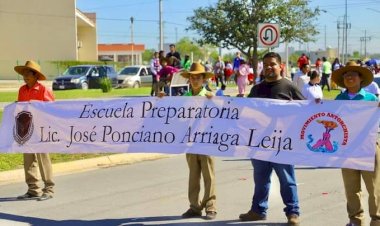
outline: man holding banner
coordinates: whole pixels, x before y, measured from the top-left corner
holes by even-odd
[[[183,218],[200,217],[202,214],[203,207],[206,211],[206,219],[211,220],[216,218],[216,203],[215,184],[214,157],[206,155],[186,153],[186,157],[189,169],[189,181],[188,196],[190,203],[190,207],[182,216]],[[189,79],[190,85],[190,91],[184,94],[184,96],[202,96],[211,97],[212,95],[201,85],[208,79],[214,76],[212,72],[206,72],[204,67],[199,63],[193,63],[189,71],[185,71],[181,73],[182,76]],[[204,196],[201,202],[199,199],[200,185],[201,175],[203,176],[204,182]]]
[[[43,201],[52,198],[54,183],[52,180],[52,167],[50,158],[48,153],[23,153],[24,163],[25,179],[28,186],[28,191],[23,195],[17,197],[17,199],[27,200],[28,199],[36,199],[39,201]],[[13,69],[18,73],[21,74],[26,84],[20,87],[18,97],[18,102],[35,100],[42,101],[54,101],[54,97],[52,91],[48,89],[37,81],[47,79],[40,71],[40,66],[33,61],[27,61],[25,66],[17,66]],[[22,145],[26,140],[22,138],[28,137],[28,132],[32,135],[33,126],[29,126],[33,117],[26,112],[20,112],[17,116],[16,131],[15,140]],[[40,189],[37,183],[38,182],[37,169],[37,164],[38,164],[42,179],[46,185],[42,190],[42,196],[40,193]]]
[[[342,168],[342,174],[347,202],[347,210],[350,221],[346,226],[365,226],[364,217],[364,211],[361,204],[361,177],[362,177],[366,186],[369,195],[368,200],[369,209],[371,220],[370,226],[380,226],[380,158],[379,146],[377,144],[377,148],[375,158],[375,167],[374,171],[368,171],[353,169]],[[376,96],[361,88],[368,86],[373,80],[373,76],[372,72],[353,61],[350,61],[343,67],[332,72],[332,79],[338,86],[346,88],[345,92],[339,94],[336,98],[336,100],[348,100],[371,101],[378,101]]]
[[[281,187],[281,194],[283,202],[286,206],[284,210],[288,220],[288,224],[293,225],[299,224],[299,209],[297,187],[294,169],[294,165],[283,164],[266,161],[251,159],[252,164],[254,168],[254,179],[255,187],[251,209],[246,213],[240,215],[239,218],[243,221],[253,221],[266,220],[266,216],[268,207],[268,199],[271,182],[270,181],[272,171],[275,171],[279,179]],[[263,57],[264,73],[264,81],[252,88],[248,97],[259,98],[266,98],[288,100],[301,100],[305,99],[297,87],[285,78],[281,77],[281,58],[279,54],[273,52],[269,52]]]

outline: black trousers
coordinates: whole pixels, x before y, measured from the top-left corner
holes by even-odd
[[[330,87],[328,80],[328,79],[330,76],[330,74],[328,74],[322,73],[321,84],[321,89],[323,90],[325,85],[327,85],[327,88],[329,92],[331,90]]]

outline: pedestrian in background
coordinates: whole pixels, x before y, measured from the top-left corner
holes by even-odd
[[[237,76],[236,83],[237,81],[238,91],[238,97],[244,97],[245,93],[246,86],[248,82],[248,76],[250,73],[250,69],[249,65],[244,61],[246,60],[241,59],[240,62],[239,71],[238,69],[236,76]]]
[[[235,83],[237,83],[237,76],[241,60],[242,59],[244,58],[241,57],[241,53],[240,52],[236,52],[236,57],[234,58],[233,65],[233,70],[235,75],[234,78]]]
[[[169,57],[171,58],[165,58],[160,62],[161,66],[161,70],[157,73],[157,87],[156,95],[163,90],[168,96],[169,94],[169,87],[173,74],[179,71],[180,70],[174,67],[170,66],[168,66],[172,63],[173,57]]]
[[[225,66],[224,61],[223,61],[221,56],[218,56],[218,60],[216,61],[213,70],[214,68],[214,73],[216,85],[216,87],[219,87],[219,82],[223,85],[225,84],[224,73]]]
[[[321,87],[323,92],[323,90],[326,85],[328,90],[330,93],[330,89],[329,78],[330,76],[332,71],[332,67],[330,62],[325,58],[327,57],[322,57],[322,62],[323,60],[322,67],[322,72]]]
[[[300,57],[298,58],[297,62],[299,70],[302,70],[302,66],[305,64],[309,64],[309,59],[306,55],[305,53],[302,53]]]
[[[190,56],[187,54],[186,54],[183,60],[182,62],[181,60],[181,65],[182,69],[187,70],[189,70],[191,66]]]
[[[17,197],[17,199],[25,200],[34,199],[41,201],[47,200],[53,197],[54,189],[54,183],[52,179],[52,167],[50,158],[48,153],[23,153],[25,180],[28,186],[28,191],[23,195]],[[40,65],[31,60],[26,62],[24,66],[17,66],[13,68],[18,74],[22,75],[25,85],[20,87],[18,95],[18,101],[21,102],[34,100],[41,101],[54,101],[54,97],[52,91],[37,81],[46,79],[45,75],[41,73]],[[38,184],[38,172],[37,165],[39,169],[41,177],[44,183],[44,188],[42,188],[42,196],[41,194],[41,190]]]
[[[224,74],[225,78],[225,82],[228,83],[230,80],[231,75],[232,77],[233,71],[233,67],[230,61],[226,61],[225,64]]]
[[[157,78],[157,73],[161,70],[161,66],[159,57],[159,53],[158,52],[154,52],[153,57],[151,60],[150,65],[151,72],[152,76],[152,86],[150,95],[152,96],[156,96],[156,93],[158,89]]]
[[[320,76],[322,73],[322,64],[323,64],[322,60],[319,58],[318,57],[315,63],[315,69],[318,73]]]
[[[300,223],[299,216],[300,214],[296,179],[293,165],[283,164],[253,159],[250,159],[254,169],[253,172],[253,178],[255,186],[250,210],[246,213],[240,215],[239,217],[241,221],[253,221],[266,220],[267,216],[268,202],[269,194],[271,183],[271,176],[273,169],[276,173],[280,183],[281,191],[281,195],[283,202],[286,206],[284,209],[288,224],[293,225],[297,225]],[[292,84],[289,80],[281,76],[281,58],[279,54],[272,52],[268,52],[263,58],[263,66],[264,80],[260,83],[252,87],[252,88],[248,97],[255,98],[266,98],[288,100],[300,100],[305,99],[297,87]]]
[[[294,75],[293,80],[293,84],[298,87],[299,90],[302,90],[305,85],[305,84],[309,83],[310,79],[309,75],[310,71],[310,66],[308,63],[301,65],[301,70],[297,73]]]
[[[171,44],[169,45],[170,49],[170,52],[167,53],[166,58],[171,58],[173,59],[170,65],[168,65],[176,68],[180,68],[181,66],[181,58],[180,53],[176,51],[176,47],[175,44]]]
[[[372,81],[368,86],[364,87],[364,89],[365,91],[373,94],[377,97],[379,97],[380,93],[380,89],[378,85],[375,81]]]
[[[218,89],[215,95],[218,96],[224,96],[225,95],[224,92],[226,88],[226,85],[224,84],[222,84],[220,89]]]
[[[362,177],[368,193],[368,202],[370,218],[371,218],[370,226],[380,226],[380,151],[379,144],[376,145],[375,161],[374,165],[375,165],[374,171],[368,171],[342,168],[342,175],[347,203],[347,208],[348,216],[350,221],[346,226],[367,226],[364,217],[364,211],[361,202],[362,193],[361,182]],[[336,70],[332,74],[332,79],[338,86],[346,88],[346,90],[335,98],[337,100],[346,100],[369,101],[378,101],[377,97],[374,95],[365,91],[363,87],[368,86],[373,80],[373,74],[366,68],[359,66],[355,61],[351,61],[346,64],[346,66]]]
[[[315,70],[311,73],[310,77],[310,81],[306,84],[303,86],[302,91],[301,91],[304,97],[309,100],[313,100],[317,102],[321,102],[319,101],[323,99],[323,93],[321,88],[319,85],[321,78],[320,79],[320,74]]]

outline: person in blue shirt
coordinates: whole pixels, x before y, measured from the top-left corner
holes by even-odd
[[[226,89],[226,85],[224,84],[222,84],[220,89],[218,89],[215,95],[218,96],[224,96],[224,90]]]
[[[367,171],[352,169],[342,169],[342,173],[347,203],[347,208],[348,216],[350,221],[346,226],[366,226],[364,225],[376,226],[380,226],[380,149],[378,143],[377,145],[375,159],[375,167],[374,171]],[[353,61],[349,61],[346,66],[332,72],[332,79],[338,86],[346,88],[346,90],[338,95],[335,99],[338,100],[347,100],[370,101],[378,101],[378,98],[373,94],[365,91],[363,88],[369,85],[373,80],[373,76],[372,72]],[[368,194],[368,203],[371,220],[370,224],[366,224],[364,220],[364,211],[361,202],[361,195],[362,191],[361,186],[361,178],[363,178]]]

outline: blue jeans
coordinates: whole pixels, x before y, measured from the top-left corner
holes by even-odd
[[[295,177],[294,166],[292,165],[281,164],[264,161],[254,159],[250,159],[254,168],[253,174],[255,186],[251,209],[254,212],[262,215],[266,215],[268,207],[268,199],[271,182],[271,178],[272,170],[274,169],[279,179],[280,185],[280,191],[283,202],[285,205],[284,211],[286,215],[295,214],[299,215],[299,207],[296,181]]]

